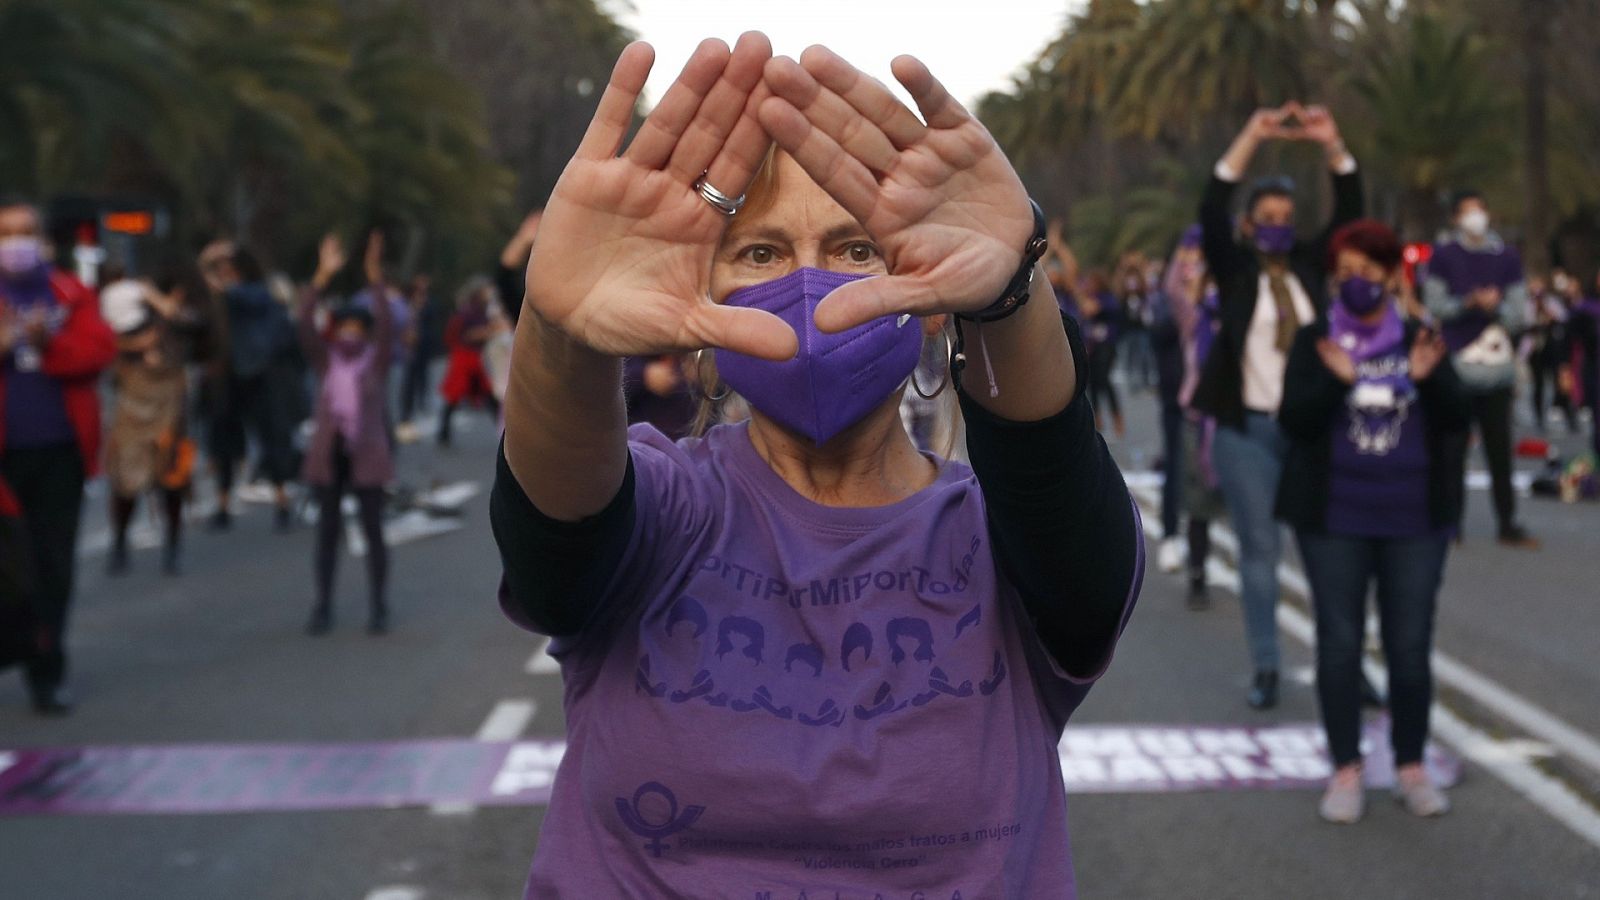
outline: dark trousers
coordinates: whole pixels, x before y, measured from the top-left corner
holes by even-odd
[[[255,438],[260,454],[258,471],[275,485],[281,485],[293,477],[295,464],[292,435],[295,424],[295,391],[299,389],[297,379],[287,367],[271,366],[263,373],[248,377],[231,376],[219,409],[211,424],[210,449],[217,472],[219,491],[225,494],[232,490],[237,465],[246,455],[248,447],[247,432]]]
[[[68,669],[64,644],[73,585],[75,550],[83,497],[84,473],[81,456],[75,442],[31,449],[10,447],[0,452],[0,471],[21,505],[25,551],[31,558],[32,578],[31,607],[38,634],[32,657],[26,661],[26,673],[31,688],[36,692],[53,689],[63,683]]]
[[[319,506],[314,562],[317,605],[322,608],[330,606],[343,520],[341,509],[342,498],[348,490],[357,498],[359,519],[367,544],[366,562],[369,582],[369,597],[373,611],[384,609],[387,571],[387,549],[382,529],[383,487],[356,487],[351,484],[351,464],[348,456],[344,451],[342,439],[337,439],[334,448],[334,480],[331,484],[317,487]]]
[[[1499,529],[1503,532],[1515,525],[1515,495],[1512,483],[1512,389],[1506,388],[1471,393],[1471,414],[1478,431],[1490,472],[1494,508]],[[1462,440],[1463,472],[1470,442]]]
[[[431,360],[430,355],[418,350],[406,361],[401,384],[401,404],[400,417],[401,421],[410,421],[417,411],[426,409],[430,392],[428,383]]]
[[[1161,415],[1163,466],[1163,485],[1161,505],[1161,516],[1164,538],[1174,538],[1179,534],[1180,516],[1183,507],[1184,455],[1184,440],[1185,420],[1182,408],[1175,402],[1163,402]]]
[[[452,422],[461,402],[451,402],[446,404],[439,418],[438,439],[441,443],[447,444],[451,441],[453,432]],[[492,418],[498,422],[500,410],[500,403],[491,393],[483,398],[484,404]]]
[[[1388,671],[1391,740],[1397,766],[1420,762],[1429,726],[1432,686],[1430,658],[1437,596],[1449,542],[1445,535],[1381,539],[1297,533],[1311,591],[1316,620],[1317,690],[1330,753],[1336,767],[1360,760],[1362,651],[1369,584],[1376,580],[1382,649]]]
[[[1530,401],[1537,429],[1541,432],[1546,430],[1547,391],[1563,414],[1569,431],[1575,433],[1577,429],[1576,408],[1568,394],[1560,387],[1558,375],[1562,361],[1552,358],[1545,350],[1531,355],[1529,362],[1531,378]]]
[[[1121,417],[1120,399],[1111,378],[1116,359],[1116,345],[1106,340],[1091,346],[1088,351],[1089,392],[1092,406],[1097,409],[1107,409],[1116,417]]]

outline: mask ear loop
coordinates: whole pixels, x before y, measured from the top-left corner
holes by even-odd
[[[930,393],[925,393],[917,382],[915,367],[911,373],[910,380],[913,388],[917,395],[925,400],[932,400],[941,395],[951,381],[951,364],[957,355],[948,330],[941,329],[945,342],[947,354],[946,364],[942,368],[944,373],[936,389]]]
[[[701,348],[695,352],[695,367],[701,393],[710,403],[719,403],[728,397],[732,390],[724,382],[721,386],[722,390],[720,394],[713,395],[706,389],[709,382],[705,375],[704,356],[707,348]]]

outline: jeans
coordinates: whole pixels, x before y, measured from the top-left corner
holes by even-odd
[[[1274,516],[1275,499],[1287,444],[1274,419],[1264,413],[1247,412],[1244,432],[1219,425],[1213,442],[1213,463],[1239,545],[1238,561],[1241,583],[1241,598],[1250,656],[1256,670],[1278,670],[1280,659],[1275,615],[1279,594],[1277,570],[1281,552],[1280,527]]]
[[[1491,477],[1493,502],[1499,530],[1503,533],[1515,525],[1515,497],[1512,481],[1512,390],[1508,387],[1470,394],[1471,416],[1477,426]],[[1463,462],[1471,442],[1462,440]],[[1464,489],[1462,506],[1464,515],[1466,493]]]
[[[1297,535],[1313,597],[1317,639],[1317,690],[1329,747],[1335,767],[1359,761],[1362,650],[1368,585],[1376,579],[1382,648],[1389,675],[1389,705],[1392,722],[1391,737],[1396,766],[1420,762],[1428,730],[1432,693],[1430,658],[1437,596],[1449,541],[1442,533],[1409,538],[1371,538],[1301,533]]]

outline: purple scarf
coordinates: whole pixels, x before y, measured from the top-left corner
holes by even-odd
[[[361,393],[362,379],[375,357],[374,349],[370,344],[359,353],[348,356],[330,348],[327,367],[323,377],[323,390],[328,409],[335,425],[347,444],[354,444],[361,430]]]
[[[1329,306],[1329,336],[1337,346],[1346,351],[1357,364],[1394,351],[1404,339],[1404,324],[1393,302],[1387,306],[1383,317],[1376,324],[1367,324],[1360,321],[1345,309],[1342,304],[1336,302]]]

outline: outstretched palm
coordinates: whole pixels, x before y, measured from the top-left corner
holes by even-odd
[[[765,81],[775,95],[760,104],[759,119],[774,140],[866,228],[885,254],[893,274],[840,288],[818,308],[817,324],[833,332],[891,313],[927,313],[976,311],[995,301],[1017,268],[1034,225],[1026,191],[1008,160],[985,128],[955,100],[919,61],[905,55],[892,62],[893,73],[912,95],[926,120],[926,125],[883,86],[823,47],[812,47],[798,62],[777,57],[767,64]]]
[[[779,360],[792,355],[797,342],[791,329],[769,313],[714,305],[708,296],[711,261],[728,220],[698,195],[693,182],[700,176],[730,195],[742,193],[767,150],[768,140],[748,107],[771,49],[763,36],[743,36],[734,52],[718,41],[704,41],[624,153],[617,155],[654,55],[648,45],[634,44],[624,51],[579,148],[552,193],[528,266],[528,301],[538,317],[589,348],[611,355],[641,355],[719,346]]]

